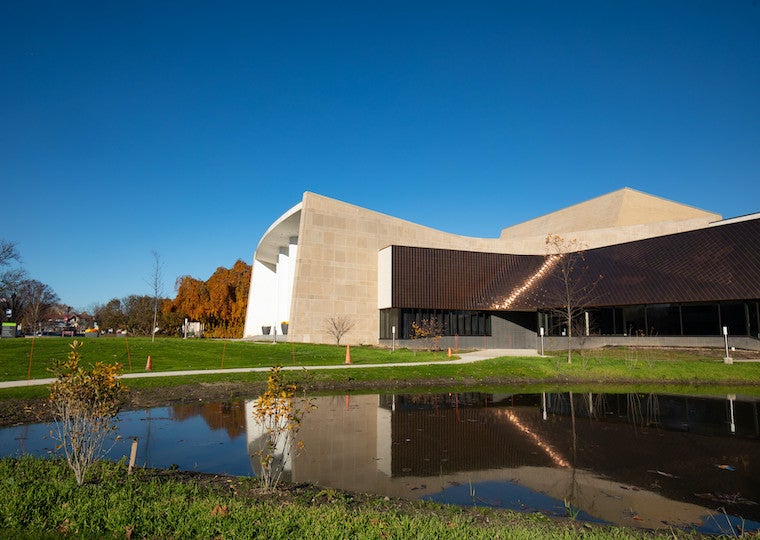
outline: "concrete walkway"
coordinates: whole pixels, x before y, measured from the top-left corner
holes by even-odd
[[[528,349],[485,349],[461,354],[459,359],[453,360],[372,364],[348,364],[304,366],[282,366],[283,371],[301,370],[305,368],[309,370],[380,368],[385,367],[400,367],[451,364],[465,364],[498,357],[513,356],[525,357],[530,356],[539,356],[536,350]],[[252,368],[241,368],[171,371],[155,371],[123,374],[119,377],[125,379],[195,375],[222,374],[236,373],[268,372],[272,367],[254,367]],[[10,381],[0,382],[0,389],[7,388],[30,386],[48,385],[56,380],[53,378]]]

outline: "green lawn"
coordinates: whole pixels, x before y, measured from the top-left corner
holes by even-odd
[[[378,365],[370,368],[338,370],[320,370],[313,366],[345,364],[345,348],[332,345],[251,343],[239,341],[158,339],[153,344],[149,338],[85,338],[81,352],[85,365],[100,361],[122,363],[124,372],[143,373],[148,355],[152,357],[153,371],[199,370],[245,367],[300,366],[308,368],[308,377],[317,383],[361,386],[366,389],[375,383],[383,389],[397,383],[399,387],[432,382],[448,388],[516,383],[542,385],[571,385],[597,391],[624,384],[643,386],[680,385],[681,389],[699,387],[723,394],[727,386],[735,392],[757,395],[760,391],[760,363],[723,364],[721,351],[708,351],[700,355],[684,351],[616,348],[584,351],[584,355],[576,355],[572,364],[567,364],[562,352],[546,357],[506,357],[459,365],[440,363],[448,358],[445,352],[429,353],[403,349],[394,351],[371,347],[350,347],[352,364]],[[48,370],[54,358],[64,359],[72,340],[60,338],[0,340],[0,381],[27,379],[31,354],[31,378],[51,377]],[[129,379],[126,384],[133,389],[175,386],[193,383],[230,382],[260,382],[266,379],[266,373],[227,373],[187,376]],[[0,390],[0,398],[44,397],[47,393],[46,387],[29,387]],[[390,367],[381,367],[385,363],[405,362],[436,361],[434,365]],[[306,374],[300,372],[286,372],[287,379],[299,383]]]
[[[153,344],[150,338],[99,338],[78,339],[84,343],[80,350],[84,365],[93,364],[98,361],[122,363],[124,373],[145,371],[147,357],[151,356],[154,371],[194,370],[228,368],[269,367],[276,365],[316,366],[345,364],[346,350],[343,346],[281,343],[256,343],[248,341],[158,338]],[[33,339],[0,339],[0,381],[17,380],[27,380],[31,357],[31,378],[43,378],[50,377],[49,369],[53,359],[65,359],[73,340],[69,338],[48,337]],[[394,351],[371,347],[354,347],[350,348],[351,361],[355,364],[441,360],[448,359],[445,353],[414,352],[406,349]]]
[[[59,462],[26,458],[0,460],[0,471],[5,495],[0,504],[0,538],[123,538],[129,530],[134,537],[211,538],[521,538],[698,538],[691,534],[672,530],[656,533],[627,529],[561,524],[539,515],[523,515],[499,510],[465,509],[420,503],[399,503],[376,498],[356,502],[352,495],[302,486],[297,493],[256,494],[256,479],[238,478],[214,482],[176,477],[170,471],[141,471],[126,477],[124,465],[101,462],[99,476],[78,489],[71,473]],[[723,364],[720,351],[700,355],[681,351],[618,348],[586,351],[568,366],[563,353],[543,358],[506,357],[459,365],[438,362],[423,366],[382,367],[381,363],[446,360],[447,354],[351,347],[352,363],[374,366],[360,369],[321,370],[313,366],[344,364],[346,348],[324,345],[250,343],[229,341],[161,339],[152,344],[149,338],[87,339],[81,351],[85,364],[98,361],[119,362],[136,373],[144,371],[146,357],[151,354],[154,370],[207,369],[282,365],[311,366],[309,370],[286,371],[286,379],[298,382],[307,377],[318,384],[357,385],[367,392],[374,384],[387,389],[434,383],[442,389],[519,387],[523,391],[539,391],[562,387],[582,391],[628,392],[634,384],[637,390],[760,395],[760,363]],[[126,384],[136,390],[213,382],[261,383],[268,375],[264,372],[128,379]],[[26,380],[32,344],[30,339],[0,340],[0,380]],[[65,358],[71,339],[49,338],[34,340],[31,377],[46,378],[53,358]],[[0,390],[0,399],[48,396],[46,385]]]
[[[692,539],[700,536],[675,529],[665,529],[656,533],[618,527],[590,526],[568,520],[552,520],[540,514],[521,514],[511,511],[460,507],[421,502],[407,502],[368,496],[362,496],[309,486],[298,486],[263,493],[255,478],[204,476],[191,477],[181,472],[138,470],[129,476],[123,463],[99,462],[90,481],[77,488],[72,474],[61,461],[25,457],[20,459],[0,459],[0,477],[3,483],[3,496],[0,502],[0,535],[4,538],[34,539],[43,538],[163,538],[185,539],[238,538],[285,539],[297,538],[336,539],[356,538],[373,539],[560,539],[583,538],[589,540],[625,539]]]

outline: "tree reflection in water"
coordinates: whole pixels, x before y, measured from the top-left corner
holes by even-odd
[[[318,408],[304,419],[300,437],[307,448],[289,463],[291,480],[335,488],[410,498],[437,498],[469,505],[473,500],[456,500],[457,489],[467,498],[470,484],[481,500],[497,506],[565,514],[563,499],[591,516],[611,522],[644,527],[684,526],[705,527],[718,508],[756,523],[760,520],[760,408],[757,399],[736,395],[713,397],[633,392],[617,394],[554,392],[533,395],[506,390],[498,392],[374,395],[329,396],[317,398]],[[182,404],[169,408],[125,413],[119,428],[123,438],[140,437],[142,450],[148,432],[150,452],[139,458],[139,466],[169,467],[175,463],[179,468],[221,473],[252,474],[251,458],[247,455],[248,439],[254,435],[244,402]],[[2,429],[0,450],[5,454],[53,452],[45,424]],[[110,454],[115,460],[129,454],[127,443]],[[556,508],[537,507],[549,500],[555,501]],[[543,496],[526,502],[527,492]]]

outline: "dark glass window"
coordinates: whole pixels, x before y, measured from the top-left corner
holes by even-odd
[[[727,327],[730,335],[750,335],[749,320],[749,313],[748,306],[742,302],[740,303],[720,303],[720,310],[721,325]]]
[[[646,310],[644,306],[629,306],[622,309],[624,335],[633,336],[643,336],[647,335],[647,329]]]
[[[539,311],[537,314],[537,329],[543,328],[545,335],[550,335],[549,331],[550,327],[550,323],[549,316],[547,313]]]
[[[392,339],[393,335],[392,329],[395,325],[396,329],[396,337],[399,337],[400,322],[399,319],[399,309],[395,308],[387,309],[380,310],[380,324],[379,335],[380,339]]]
[[[565,316],[555,312],[546,312],[541,314],[543,318],[541,324],[544,324],[546,335],[557,336],[561,336],[566,335],[567,329],[567,321]],[[585,316],[581,314],[573,319],[573,334],[577,335],[585,333]],[[594,321],[590,314],[590,320],[591,332],[594,333]]]
[[[682,305],[683,335],[720,335],[721,331],[720,327],[717,304],[698,304],[694,305]]]
[[[601,308],[590,310],[592,331],[602,335],[618,335],[624,333],[622,310],[621,308]]]
[[[760,338],[760,301],[730,302],[718,304],[659,304],[643,306],[609,307],[589,309],[589,330],[592,335],[670,336],[685,336],[722,335],[722,326],[728,326],[730,335],[745,335]],[[538,328],[544,327],[547,335],[561,335],[566,328],[564,318],[557,313],[549,312],[539,312],[537,318]],[[574,333],[586,331],[581,317],[574,326]]]
[[[443,335],[448,336],[458,335],[463,336],[486,336],[491,335],[491,328],[490,313],[486,312],[466,311],[455,311],[412,309],[396,309],[392,310],[381,310],[381,339],[391,339],[390,324],[384,321],[384,317],[388,317],[392,315],[383,315],[383,312],[394,312],[393,319],[398,323],[396,337],[400,339],[411,339],[413,335],[412,323],[420,324],[425,319],[429,320],[434,318],[442,325]],[[388,334],[383,334],[384,330]]]
[[[647,305],[646,312],[648,328],[647,335],[652,336],[676,336],[681,335],[680,312],[679,306],[670,304]]]
[[[597,309],[589,310],[590,314],[592,328],[599,334],[608,335],[615,334],[614,325],[613,310],[610,308],[601,308]]]

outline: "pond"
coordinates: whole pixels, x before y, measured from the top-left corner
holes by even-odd
[[[286,461],[286,480],[346,490],[467,505],[488,506],[646,528],[679,527],[707,533],[728,533],[740,526],[747,531],[760,530],[760,399],[731,395],[717,397],[640,393],[613,394],[557,392],[533,393],[454,392],[433,394],[344,395],[315,398],[316,409],[306,415],[299,436],[305,447]],[[259,431],[252,417],[251,401],[185,404],[120,413],[119,434],[124,438],[110,451],[112,460],[128,456],[133,437],[138,439],[137,465],[239,475],[254,475],[258,466],[252,454]],[[0,455],[47,455],[55,451],[48,424],[35,424],[0,429]]]

